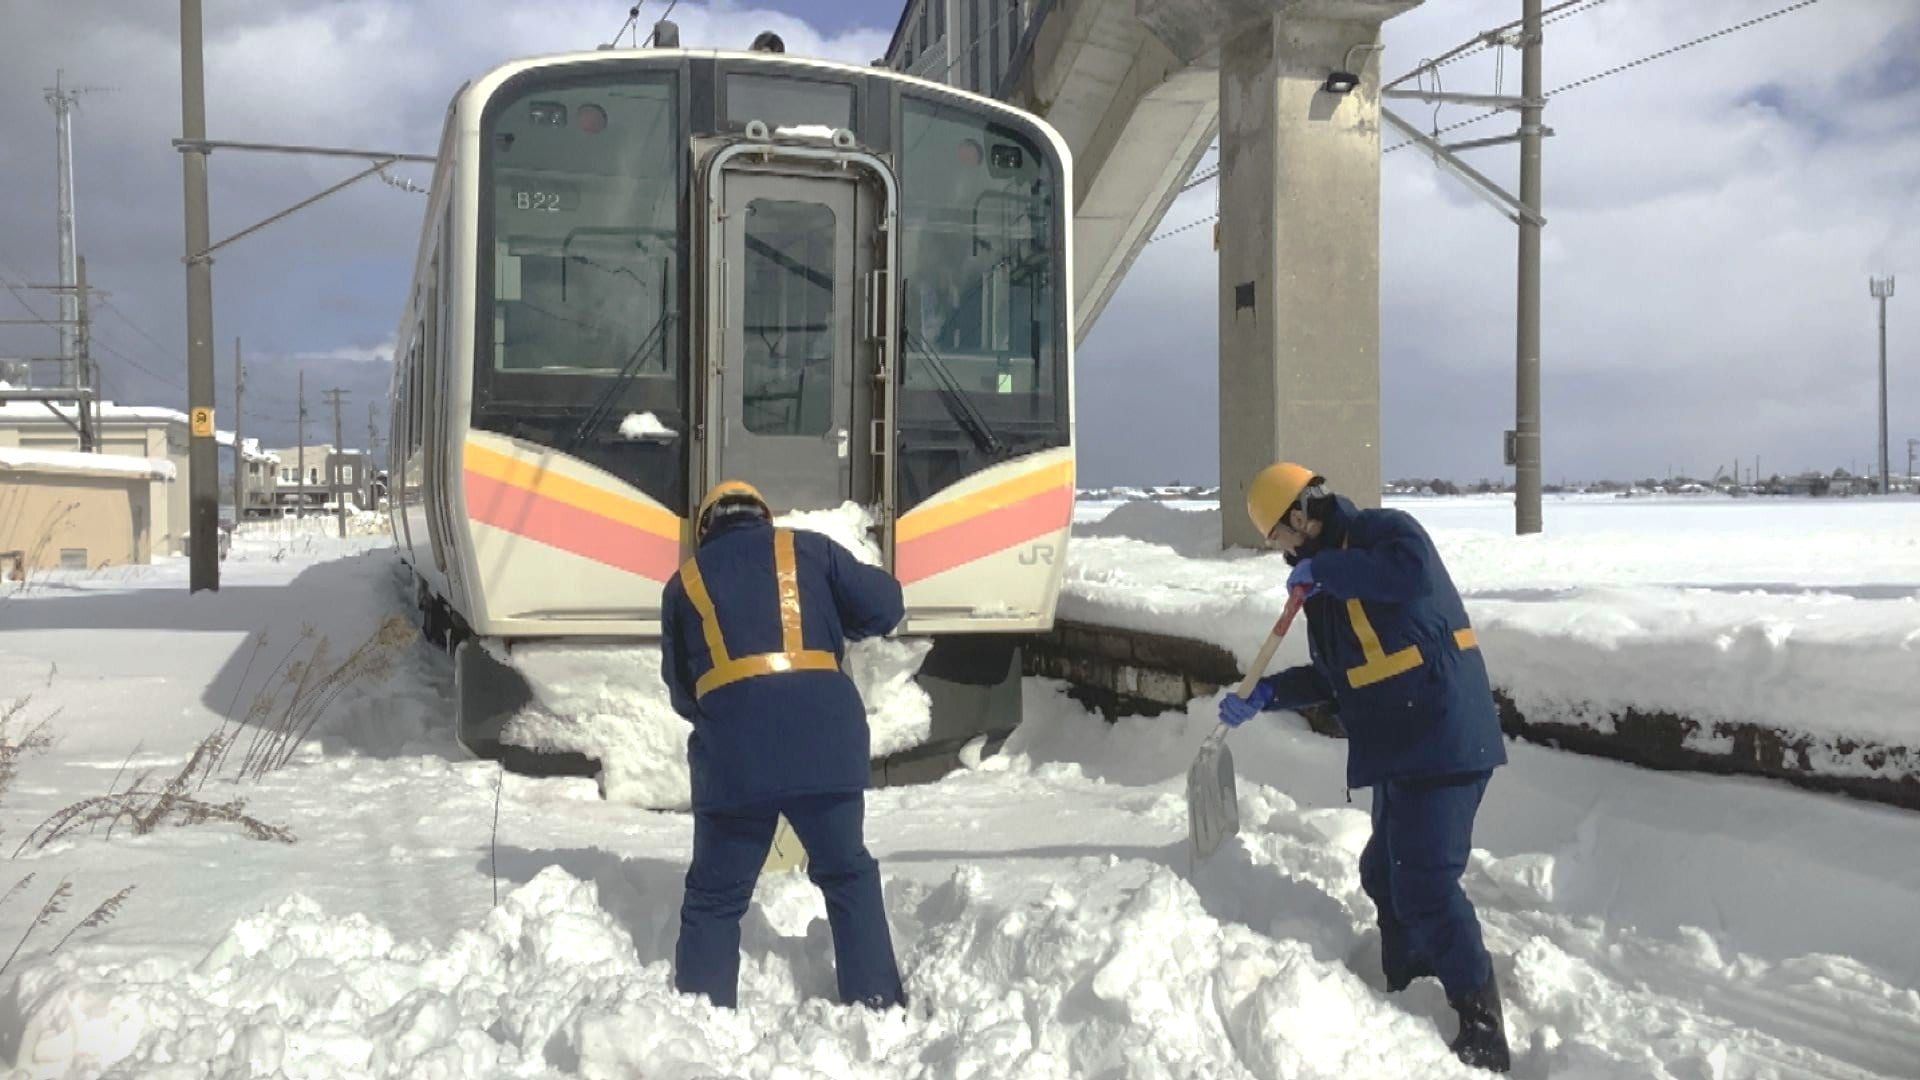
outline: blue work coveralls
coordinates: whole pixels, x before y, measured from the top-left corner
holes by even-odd
[[[1359,860],[1362,886],[1377,906],[1387,984],[1396,991],[1417,975],[1437,974],[1451,999],[1467,996],[1484,987],[1493,974],[1475,911],[1458,883],[1470,854],[1473,821],[1492,770],[1507,759],[1486,667],[1460,597],[1426,532],[1411,515],[1395,510],[1358,510],[1344,497],[1335,497],[1316,542],[1297,557],[1310,557],[1319,592],[1305,602],[1311,663],[1263,679],[1274,691],[1267,709],[1295,709],[1331,702],[1336,706],[1348,743],[1347,784],[1373,789],[1373,832]]]
[[[817,533],[783,529],[751,516],[721,519],[663,591],[662,672],[676,711],[694,724],[688,748],[695,827],[675,962],[675,988],[732,1008],[737,1002],[740,926],[781,814],[785,815],[808,852],[810,877],[826,898],[841,1000],[882,1007],[903,1002],[902,987],[890,939],[877,865],[863,844],[864,793],[870,774],[870,734],[858,690],[840,667],[846,642],[888,633],[904,616],[900,584],[886,571],[862,564],[835,542]]]

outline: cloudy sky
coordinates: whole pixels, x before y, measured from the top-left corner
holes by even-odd
[[[1891,303],[1894,457],[1920,427],[1920,6],[1907,0],[1827,0],[1777,20],[1555,98],[1547,111],[1544,346],[1548,479],[1700,472],[1759,455],[1763,471],[1868,466],[1875,453],[1875,330],[1867,276],[1905,270],[1913,283]],[[122,402],[184,404],[180,202],[177,5],[170,0],[0,0],[0,283],[49,282],[55,273],[53,124],[41,92],[62,68],[69,83],[111,88],[85,97],[75,127],[80,237],[93,283],[112,294],[95,320],[108,393]],[[465,79],[508,57],[597,45],[625,19],[627,0],[205,0],[209,134],[221,138],[431,151],[449,95]],[[1387,475],[1501,477],[1500,433],[1512,423],[1514,227],[1414,151],[1387,154],[1383,171],[1383,410]],[[296,373],[305,371],[312,438],[331,437],[319,390],[346,388],[348,442],[364,442],[369,402],[384,402],[385,355],[411,268],[423,197],[367,182],[221,253],[214,284],[223,426],[228,420],[233,338],[243,338],[248,361],[248,428],[274,444],[293,441]],[[1082,475],[1090,483],[1215,479],[1215,261],[1204,226],[1150,245],[1081,351]],[[1550,89],[1784,5],[1787,0],[1607,0],[1548,28],[1545,83]],[[899,9],[891,0],[762,0],[755,6],[685,0],[674,13],[688,44],[744,45],[762,27],[781,31],[791,50],[863,62],[882,53]],[[217,153],[212,160],[214,233],[220,238],[358,169],[353,163]],[[1517,0],[1432,0],[1387,26],[1384,68],[1394,75],[1518,14]],[[56,340],[41,328],[0,327],[0,355],[50,354]],[[1448,89],[1495,89],[1492,53],[1446,68]],[[1163,229],[1212,213],[1210,184],[1181,198]],[[1511,148],[1476,154],[1485,172],[1513,184]],[[0,289],[0,319],[26,315],[18,300]],[[1467,130],[1492,135],[1513,127],[1500,117]],[[1517,88],[1518,56],[1507,57],[1503,88]],[[25,293],[42,315],[54,313],[50,297]],[[395,170],[425,185],[425,168]],[[1448,108],[1442,125],[1474,114]]]

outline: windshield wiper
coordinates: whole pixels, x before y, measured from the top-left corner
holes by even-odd
[[[920,335],[909,329],[903,329],[903,336],[907,344],[916,351],[940,384],[937,388],[944,405],[981,451],[996,457],[1002,454],[1004,446],[952,373],[944,361]]]
[[[676,314],[670,309],[663,309],[662,313],[582,420],[564,449],[571,452],[599,428],[613,411],[613,404],[617,396],[632,380],[641,368],[643,358],[649,354],[657,343],[664,343],[664,330]]]

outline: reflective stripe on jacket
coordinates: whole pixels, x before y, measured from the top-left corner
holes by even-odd
[[[904,617],[900,585],[887,571],[861,563],[832,540],[816,533],[776,529],[756,517],[722,521],[667,585],[662,607],[662,674],[677,712],[694,723],[688,751],[695,807],[716,808],[790,796],[863,790],[869,777],[869,736],[864,709],[854,684],[840,669],[846,642],[887,633]]]
[[[1398,510],[1358,510],[1341,497],[1328,516],[1312,566],[1322,591],[1305,603],[1312,665],[1278,673],[1266,680],[1275,690],[1268,708],[1287,709],[1334,701],[1348,740],[1347,784],[1364,788],[1379,780],[1485,771],[1506,762],[1504,743],[1483,657],[1459,596],[1429,537],[1412,516]]]

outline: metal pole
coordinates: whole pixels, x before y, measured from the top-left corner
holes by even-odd
[[[340,477],[340,464],[344,451],[341,407],[346,391],[336,387],[326,392],[333,406],[335,435],[334,448],[328,459],[328,486],[336,504],[338,538],[345,539],[347,532],[346,493]]]
[[[210,243],[206,153],[183,152],[187,319],[188,399],[190,422],[189,482],[191,555],[190,591],[219,589],[217,445],[213,433],[215,383],[212,335],[211,259],[203,254]],[[201,0],[181,0],[181,72],[183,137],[190,140],[206,138]]]
[[[76,293],[79,298],[76,325],[74,367],[77,411],[83,452],[100,452],[101,448],[96,406],[89,392],[94,384],[90,356],[90,305],[87,295],[87,277],[84,257],[76,257]]]
[[[1894,294],[1894,278],[1890,276],[1882,279],[1870,279],[1870,295],[1877,299],[1879,308],[1879,436],[1880,492],[1884,495],[1891,493],[1889,459],[1886,309],[1888,299]]]
[[[63,72],[57,70],[55,86],[46,93],[46,100],[53,109],[56,121],[58,268],[60,285],[67,288],[60,294],[61,323],[60,328],[61,356],[70,362],[78,355],[74,320],[78,318],[77,295],[71,288],[77,282],[75,218],[71,130],[71,111],[75,96],[67,92],[63,84]]]
[[[1520,200],[1533,214],[1519,220],[1516,365],[1515,510],[1516,534],[1525,535],[1543,531],[1540,378],[1541,230],[1538,217],[1542,202],[1541,180],[1542,106],[1530,105],[1521,108]],[[1523,0],[1522,97],[1535,102],[1542,100],[1541,39],[1541,0]]]
[[[234,342],[235,402],[235,412],[233,424],[234,516],[236,530],[244,518],[246,502],[246,481],[247,463],[244,450],[242,408],[244,385],[241,339],[237,335]]]
[[[297,386],[298,408],[297,415],[299,440],[298,444],[295,494],[296,518],[304,518],[307,476],[304,464],[306,447],[306,422],[307,412],[304,399],[304,370],[297,372]]]
[[[377,472],[376,464],[380,442],[377,426],[377,402],[369,400],[368,405],[368,430],[367,453],[363,466],[363,474],[359,479],[361,488],[366,494],[365,509],[374,510],[377,506],[372,485],[374,476]]]
[[[1540,514],[1540,106],[1521,107],[1521,204],[1533,214],[1521,216],[1521,248],[1515,341],[1515,391],[1513,395],[1513,533],[1522,535],[1542,529]],[[1534,103],[1540,99],[1540,0],[1523,0],[1521,7],[1521,96]]]

